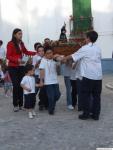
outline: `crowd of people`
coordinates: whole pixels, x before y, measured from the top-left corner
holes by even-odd
[[[0,61],[2,67],[3,60],[6,57],[7,62],[4,70],[3,67],[0,68],[0,82],[4,84],[5,95],[8,96],[8,91],[12,92],[14,111],[15,113],[24,108],[28,113],[28,116],[31,120],[36,114],[35,112],[36,100],[37,97],[39,101],[38,103],[40,111],[47,110],[50,115],[54,115],[55,111],[55,107],[57,102],[60,98],[61,94],[57,77],[59,68],[60,68],[60,74],[64,77],[64,81],[66,89],[67,109],[72,110],[76,109],[83,112],[79,115],[79,119],[85,120],[91,118],[95,120],[99,120],[100,113],[101,107],[101,101],[102,79],[101,56],[101,51],[99,47],[95,43],[98,38],[98,35],[96,31],[91,31],[86,33],[85,41],[86,45],[82,46],[78,51],[71,55],[67,56],[63,56],[58,54],[54,54],[50,39],[48,38],[44,39],[44,44],[38,42],[34,44],[34,51],[28,51],[25,46],[22,40],[22,29],[14,29],[11,41],[7,45],[6,56],[0,57]]]

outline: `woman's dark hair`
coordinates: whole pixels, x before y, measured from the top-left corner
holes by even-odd
[[[25,66],[25,73],[27,73],[33,69],[34,69],[34,66],[30,64],[29,64]]]
[[[96,42],[96,41],[98,37],[98,33],[95,31],[90,31],[86,33],[86,37],[89,38],[92,43]]]
[[[17,28],[13,30],[12,36],[12,40],[11,41],[13,42],[16,49],[17,54],[18,53],[21,53],[17,40],[15,36],[14,35],[19,32],[22,31],[21,29]]]

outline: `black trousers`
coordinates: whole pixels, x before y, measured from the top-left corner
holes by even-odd
[[[78,109],[79,111],[83,110],[83,106],[82,97],[82,89],[81,91],[82,85],[81,86],[82,81],[81,80],[77,79],[76,83],[77,81],[77,87],[78,101]]]
[[[35,75],[35,82],[36,84],[40,83],[39,75]],[[39,87],[35,87],[35,92],[37,96],[39,89]]]
[[[22,79],[25,73],[24,74],[25,70],[24,66],[20,66],[18,67],[9,67],[9,73],[12,81],[13,87],[13,103],[14,107],[18,107],[16,106],[22,107],[23,105],[23,90],[20,85]]]
[[[75,107],[77,103],[77,81],[75,80],[71,80],[72,92],[71,91],[72,99],[72,106]]]
[[[41,89],[40,87],[39,96],[39,100],[40,100],[38,104],[39,106],[43,107],[48,108],[48,99],[47,95],[46,88],[44,85]]]
[[[90,112],[94,115],[92,116],[98,117],[100,115],[101,103],[101,98],[102,84],[102,80],[93,80],[85,78],[83,78],[81,82],[81,95],[83,107],[83,112],[85,115],[89,115],[90,113]]]

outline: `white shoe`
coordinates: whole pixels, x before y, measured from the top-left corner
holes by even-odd
[[[32,111],[32,115],[35,116],[36,116],[36,115],[35,111]]]
[[[8,98],[9,97],[6,93],[5,96],[6,97]]]
[[[18,112],[19,110],[19,108],[18,107],[14,107],[13,111],[14,109],[14,112]]]
[[[72,105],[68,105],[68,109],[70,110],[74,110],[74,107]]]
[[[32,112],[30,112],[28,113],[29,119],[33,119],[33,117]]]

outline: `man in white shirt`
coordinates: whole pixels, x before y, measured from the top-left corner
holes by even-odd
[[[83,104],[83,114],[81,115],[79,115],[79,119],[85,120],[89,118],[90,116],[90,104],[93,97],[92,110],[92,116],[91,114],[92,119],[96,120],[100,120],[99,119],[101,104],[101,99],[102,81],[102,76],[101,57],[101,51],[99,47],[98,47],[94,44],[96,41],[98,37],[98,36],[97,32],[93,31],[91,31],[87,33],[86,36],[85,41],[86,39],[86,45],[80,48],[78,51],[71,55],[66,57],[65,60],[72,59],[76,62],[79,61],[79,66],[77,66],[79,69],[76,74],[75,77],[81,80],[81,93],[80,91]]]

